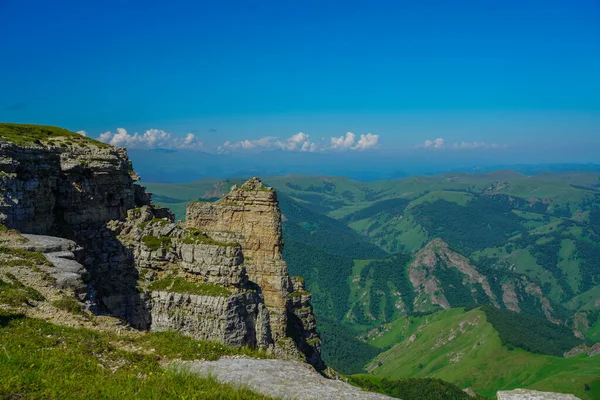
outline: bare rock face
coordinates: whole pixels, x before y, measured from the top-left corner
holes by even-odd
[[[446,310],[451,307],[441,287],[441,283],[436,274],[440,269],[453,270],[462,277],[462,284],[480,291],[494,306],[499,307],[496,297],[493,293],[487,278],[478,271],[467,258],[451,250],[447,244],[440,239],[434,239],[418,252],[415,256],[415,260],[411,263],[409,271],[409,278],[415,289],[415,310],[423,311],[435,304]]]
[[[571,394],[566,394],[550,392],[544,392],[532,390],[518,389],[508,391],[498,391],[497,396],[498,400],[582,400],[577,397]]]
[[[320,355],[320,339],[316,332],[314,316],[310,302],[310,296],[299,279],[293,279],[289,276],[286,264],[282,257],[283,245],[281,218],[276,192],[272,189],[264,186],[259,178],[253,178],[241,185],[232,187],[231,192],[215,203],[193,202],[188,205],[185,224],[189,228],[202,230],[211,237],[221,241],[234,241],[240,243],[244,256],[244,264],[250,281],[259,286],[270,313],[271,330],[275,341],[283,346],[286,338],[292,337],[297,347],[305,356],[309,362],[319,368],[324,367]]]
[[[239,187],[234,187],[231,192],[215,203],[192,202],[187,208],[186,226],[202,230],[218,240],[240,242],[244,253],[247,272],[250,279],[261,287],[267,305],[277,316],[274,320],[274,332],[277,338],[284,336],[286,315],[285,308],[290,282],[287,267],[282,257],[283,241],[281,223],[281,216],[275,191],[262,185],[259,179],[253,178]]]
[[[143,197],[143,193],[135,189],[133,183],[137,177],[133,174],[125,149],[116,148],[111,146],[100,146],[90,142],[82,142],[77,145],[60,145],[44,143],[29,147],[19,146],[10,142],[0,142],[0,179],[3,190],[0,194],[0,222],[22,232],[38,234],[49,234],[61,232],[66,228],[70,231],[92,227],[98,227],[112,219],[122,218],[126,210],[135,206],[136,193]]]
[[[270,333],[269,314],[258,294],[250,292],[241,293],[229,296],[207,296],[161,291],[151,291],[152,307],[151,316],[152,322],[151,329],[156,331],[173,329],[200,340],[209,340],[218,341],[233,346],[246,346],[266,349],[273,344]]]
[[[320,356],[320,343],[310,299],[301,279],[290,277],[282,255],[283,244],[281,218],[276,193],[255,178],[236,188],[216,203],[194,203],[189,206],[186,223],[176,223],[170,210],[154,206],[144,188],[133,184],[139,178],[133,171],[125,150],[106,145],[57,128],[6,125],[0,143],[0,223],[26,234],[68,236],[71,240],[47,236],[30,236],[24,245],[44,253],[53,266],[49,273],[61,290],[70,291],[94,313],[119,318],[136,329],[149,330],[173,329],[198,339],[216,340],[231,345],[263,348],[282,357],[307,361],[318,369],[326,368]]]
[[[452,250],[447,243],[438,238],[433,240],[415,254],[415,258],[409,267],[409,278],[415,290],[414,309],[418,311],[430,311],[438,308],[447,309],[459,305],[450,301],[452,292],[462,292],[463,298],[471,297],[474,303],[488,303],[499,308],[504,308],[517,312],[521,311],[520,303],[534,298],[540,312],[550,321],[556,323],[560,322],[555,316],[555,312],[550,301],[543,293],[540,287],[526,276],[521,274],[513,274],[513,278],[501,281],[495,276],[486,276],[467,258]],[[500,293],[494,293],[491,284],[495,284]]]

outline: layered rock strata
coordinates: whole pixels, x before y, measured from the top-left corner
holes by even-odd
[[[283,357],[306,360],[319,369],[325,368],[320,356],[320,342],[308,294],[300,279],[290,277],[281,255],[283,244],[280,213],[276,193],[256,179],[252,179],[213,204],[191,204],[186,222],[176,224],[170,210],[154,206],[143,188],[133,184],[137,179],[125,150],[106,145],[57,128],[1,125],[6,139],[12,134],[18,144],[0,139],[0,223],[24,233],[65,236],[74,240],[61,242],[59,248],[41,249],[54,266],[56,284],[71,291],[95,313],[117,317],[138,329],[161,330],[173,329],[199,339],[216,340],[227,344],[264,348]],[[32,236],[28,243],[55,245],[63,239],[47,240]]]
[[[92,142],[82,142],[78,145],[60,146],[61,142],[43,143],[33,146],[23,147],[13,143],[0,141],[0,181],[2,188],[0,195],[0,222],[22,232],[41,234],[63,233],[67,231],[96,228],[110,220],[122,218],[127,210],[135,206],[137,192],[138,201],[147,201],[140,188],[136,190],[133,184],[137,177],[132,170],[125,150],[109,146],[99,146]]]
[[[229,193],[215,203],[193,202],[188,205],[185,224],[188,228],[201,230],[217,240],[238,242],[241,246],[244,255],[246,271],[250,280],[259,286],[271,315],[271,331],[276,342],[283,342],[286,337],[294,339],[295,344],[313,365],[322,366],[320,355],[320,339],[316,332],[316,325],[310,301],[310,293],[305,290],[302,280],[290,277],[282,253],[284,244],[282,234],[281,216],[276,191],[263,185],[259,178],[253,178],[239,186],[233,186]]]

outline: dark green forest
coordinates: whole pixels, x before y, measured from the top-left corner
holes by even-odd
[[[507,310],[501,310],[491,306],[487,305],[480,308],[485,312],[487,319],[494,327],[499,334],[501,340],[503,345],[518,347],[533,353],[550,355],[562,357],[565,352],[583,343],[583,341],[574,336],[572,331],[568,328],[562,325],[555,324],[545,319],[522,313],[518,313]]]
[[[467,400],[471,399],[480,400],[484,400],[482,396],[471,397],[457,386],[448,382],[439,379],[427,378],[417,378],[397,379],[383,378],[371,375],[356,375],[348,377],[348,382],[356,386],[362,387],[367,390],[381,393],[393,397],[405,400]]]

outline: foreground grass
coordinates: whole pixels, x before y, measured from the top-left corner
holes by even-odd
[[[151,346],[155,350],[149,354],[120,350],[111,343],[107,334],[87,330],[62,327],[42,321],[0,311],[0,398],[31,399],[109,399],[124,398],[147,399],[258,399],[267,398],[249,390],[221,384],[209,377],[204,378],[182,372],[162,369],[159,363],[161,357],[180,354],[187,358],[213,358],[228,352],[233,354],[238,349],[220,348],[216,345],[207,350],[212,344],[199,342],[171,333],[144,336],[138,343],[144,350]]]

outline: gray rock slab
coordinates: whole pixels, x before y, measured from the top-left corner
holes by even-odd
[[[80,250],[80,247],[74,241],[67,239],[56,237],[43,235],[23,234],[21,235],[28,241],[20,246],[22,248],[31,251],[36,251],[44,253],[68,251],[72,252]]]
[[[364,391],[347,383],[337,380],[326,379],[318,373],[308,364],[300,362],[270,359],[228,358],[222,358],[216,361],[181,361],[176,364],[176,368],[186,369],[193,373],[204,376],[211,375],[221,382],[236,385],[243,385],[258,393],[283,399],[307,400],[312,399],[328,400],[351,399],[380,400],[393,398],[381,394]]]
[[[520,389],[516,389],[509,391],[501,391],[497,392],[497,396],[498,400],[581,400],[581,399],[571,394],[566,394],[550,392],[544,392],[532,390]]]

